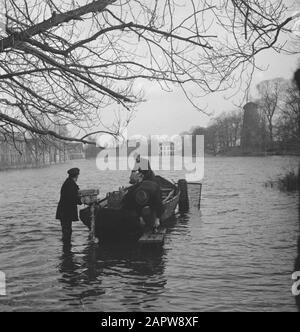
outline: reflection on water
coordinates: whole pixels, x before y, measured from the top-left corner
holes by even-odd
[[[96,247],[89,242],[88,230],[79,222],[74,224],[72,246],[62,246],[60,225],[54,218],[60,187],[65,178],[67,169],[77,165],[81,170],[79,181],[81,189],[100,188],[102,195],[128,182],[128,172],[99,172],[92,161],[75,161],[66,165],[61,165],[35,170],[0,172],[0,238],[0,270],[7,274],[7,297],[0,297],[0,311],[143,311],[223,311],[227,310],[266,311],[296,311],[297,307],[291,293],[291,275],[299,265],[299,254],[297,261],[297,239],[299,227],[297,211],[298,197],[296,193],[283,193],[263,186],[265,182],[297,164],[300,159],[273,157],[269,158],[206,158],[201,212],[197,210],[199,187],[190,187],[191,210],[188,214],[170,219],[164,247],[142,248],[134,244],[114,244]],[[183,174],[172,172],[160,172],[164,176],[177,181]]]
[[[64,252],[60,259],[59,271],[61,275],[59,282],[67,295],[70,291],[69,297],[59,300],[69,302],[71,298],[76,303],[84,310],[86,306],[90,304],[97,309],[97,301],[102,302],[101,297],[107,297],[113,288],[115,291],[120,290],[119,303],[125,310],[147,310],[149,301],[149,308],[151,308],[151,302],[156,301],[162,292],[167,281],[164,275],[164,259],[165,253],[162,247],[143,248],[136,245],[131,245],[125,244],[110,246],[96,246],[90,243],[83,251],[81,259],[71,250]],[[111,307],[110,310],[118,309]],[[73,291],[78,289],[78,293]]]
[[[101,245],[96,245],[89,242],[81,253],[75,253],[71,246],[63,245],[62,248],[63,253],[60,258],[60,263],[58,268],[61,275],[59,281],[66,292],[70,291],[70,297],[61,299],[62,302],[69,301],[71,296],[74,303],[78,303],[84,311],[87,306],[91,305],[97,309],[97,296],[99,299],[99,305],[103,301],[103,297],[108,297],[112,289],[115,291],[120,290],[119,304],[125,311],[151,310],[153,304],[152,303],[159,300],[159,296],[163,293],[167,281],[164,274],[166,257],[166,251],[161,245],[141,246],[137,244],[123,243],[116,243]],[[172,233],[178,219],[174,217],[168,221],[168,234]],[[185,223],[188,221],[187,215],[177,216],[182,222],[181,228],[184,234]],[[110,310],[120,310],[118,309],[110,306]],[[73,292],[82,288],[82,292]]]

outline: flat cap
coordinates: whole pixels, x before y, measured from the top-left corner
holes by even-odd
[[[78,168],[71,168],[73,169],[69,169],[67,173],[71,176],[74,177],[78,176],[80,173],[80,169]]]

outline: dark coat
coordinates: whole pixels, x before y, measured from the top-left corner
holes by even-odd
[[[160,218],[164,211],[163,210],[162,197],[160,187],[155,181],[144,180],[144,181],[131,187],[126,195],[123,200],[123,206],[125,209],[134,210],[140,215],[143,207],[138,205],[135,199],[136,194],[139,190],[143,190],[148,193],[150,198],[148,203],[146,205],[150,206],[156,213],[157,217]]]
[[[148,204],[156,213],[157,217],[160,218],[164,211],[163,212],[162,196],[161,192],[160,187],[155,181],[147,180],[143,180],[139,188],[136,190],[143,190],[149,193],[150,195],[150,200]]]
[[[69,178],[67,178],[63,185],[61,189],[61,193],[60,200],[58,204],[56,215],[56,219],[58,219],[64,221],[77,221],[79,220],[78,216],[78,212],[77,205],[81,205],[82,204],[79,196],[79,188],[73,179]]]

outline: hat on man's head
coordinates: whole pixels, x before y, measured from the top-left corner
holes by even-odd
[[[68,170],[67,174],[68,172],[69,176],[74,177],[78,176],[80,173],[80,169],[78,168],[73,168],[69,170]]]

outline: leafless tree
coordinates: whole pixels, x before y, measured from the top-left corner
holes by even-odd
[[[242,121],[242,113],[239,109],[235,111],[232,111],[228,113],[223,113],[219,116],[215,118],[213,124],[217,129],[218,147],[219,145],[220,150],[225,151],[231,148],[236,147],[241,137]]]
[[[3,135],[12,135],[13,131],[23,132],[27,131],[34,135],[85,142],[91,128],[101,128],[111,134],[118,135],[120,126],[126,125],[144,98],[143,91],[139,88],[144,80],[159,83],[162,89],[169,91],[176,86],[181,87],[189,101],[200,110],[197,97],[216,91],[233,87],[240,88],[244,75],[248,75],[255,64],[255,56],[266,49],[272,48],[280,52],[286,45],[287,36],[296,17],[287,15],[287,8],[283,0],[151,0],[1,0],[3,20],[0,41],[0,130]],[[65,125],[70,124],[81,133],[86,132],[81,138],[63,136],[55,129],[58,124]],[[104,121],[107,111],[117,115],[117,121],[108,125]]]
[[[299,146],[300,142],[300,94],[296,83],[292,81],[293,82],[289,82],[285,92],[284,102],[284,106],[281,110],[281,112],[278,125],[279,125],[279,137],[282,142],[290,145]]]
[[[274,120],[277,112],[282,108],[284,101],[285,88],[286,88],[285,80],[281,78],[275,78],[277,79],[263,81],[257,85],[258,93],[259,91],[260,98],[258,102],[262,113],[265,117],[267,124],[270,142],[272,146],[274,139]]]

